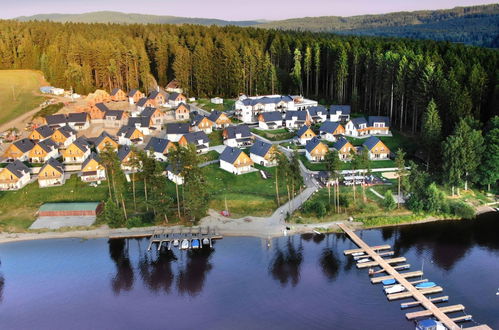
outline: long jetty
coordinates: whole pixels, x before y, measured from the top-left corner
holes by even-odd
[[[344,250],[344,255],[360,254],[364,254],[366,258],[374,260],[357,264],[358,268],[373,267],[381,267],[380,271],[374,273],[386,272],[387,276],[372,277],[371,281],[373,284],[382,282],[384,280],[393,279],[405,288],[405,291],[387,295],[388,300],[392,300],[408,298],[414,298],[416,302],[401,304],[401,308],[405,308],[415,306],[421,306],[426,310],[415,312],[407,313],[406,318],[410,320],[421,317],[436,317],[448,330],[456,330],[462,328],[455,322],[470,320],[472,315],[467,315],[459,317],[451,318],[445,314],[459,311],[463,311],[465,307],[462,305],[456,305],[441,307],[437,307],[434,303],[440,302],[449,300],[447,296],[436,298],[429,298],[424,295],[442,292],[444,288],[438,287],[428,288],[419,290],[414,286],[416,281],[411,283],[406,279],[411,277],[422,276],[424,272],[420,271],[401,273],[392,264],[406,261],[404,257],[399,258],[383,259],[378,251],[391,249],[390,245],[369,246],[345,224],[340,223],[339,226],[360,249]],[[468,328],[466,329],[481,330],[492,330],[486,324]]]

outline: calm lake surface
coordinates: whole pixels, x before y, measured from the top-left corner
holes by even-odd
[[[266,240],[254,238],[225,238],[215,244],[213,249],[185,252],[147,252],[148,240],[71,239],[19,242],[0,245],[0,329],[313,329],[317,328],[340,329],[414,329],[414,324],[405,319],[405,311],[400,310],[400,302],[388,302],[379,285],[370,284],[366,269],[358,270],[351,259],[343,256],[343,250],[356,247],[342,233],[323,236],[305,235],[273,239],[269,248]],[[423,259],[425,277],[445,288],[441,295],[450,295],[450,304],[463,304],[476,321],[499,329],[499,298],[496,294],[499,287],[499,214],[489,213],[473,221],[450,221],[363,231],[360,236],[370,245],[391,244],[398,256],[405,256],[414,270],[421,269]],[[475,324],[465,323],[467,327]]]

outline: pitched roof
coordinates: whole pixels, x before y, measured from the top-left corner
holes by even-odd
[[[166,87],[166,88],[170,88],[175,89],[180,87],[180,83],[175,79],[174,79],[168,83]]]
[[[209,119],[213,122],[216,122],[217,119],[218,121],[218,119],[223,113],[219,111],[215,110],[211,112],[208,118]]]
[[[115,138],[111,135],[105,131],[103,131],[96,139],[94,144],[97,146],[107,137],[111,139],[111,140],[115,140]]]
[[[63,167],[63,165],[56,159],[52,157],[41,167],[40,172],[42,172],[47,166],[51,166],[60,173],[62,174],[64,172]]]
[[[149,99],[155,99],[160,93],[157,91],[154,90],[150,92],[148,96]]]
[[[363,117],[359,117],[357,118],[352,118],[351,120],[355,127],[357,128],[362,124],[366,124],[367,127],[367,122],[365,118]]]
[[[339,151],[342,148],[349,142],[346,138],[342,137],[341,137],[334,143],[333,147],[337,150]]]
[[[307,118],[307,111],[287,111],[285,116],[285,120],[291,120],[294,118],[292,117],[297,117],[297,120],[301,121],[305,121]]]
[[[51,127],[47,125],[43,125],[35,129],[35,131],[39,133],[41,136],[45,138],[51,136],[54,132],[54,131]]]
[[[233,164],[242,152],[242,150],[238,148],[234,147],[226,147],[222,153],[221,154],[219,159],[222,161],[225,161],[229,163]]]
[[[148,150],[156,152],[163,153],[167,147],[170,141],[167,139],[160,138],[156,137],[152,137],[149,141],[144,150]]]
[[[72,143],[77,147],[82,151],[85,152],[90,148],[88,141],[83,137],[79,137]]]
[[[364,141],[363,146],[367,147],[368,150],[371,150],[377,143],[381,141],[380,139],[374,136],[372,136],[367,139],[367,140]]]
[[[172,173],[176,175],[179,175],[183,169],[183,167],[181,163],[179,162],[177,162],[175,167],[174,164],[170,163],[166,168],[167,171]]]
[[[141,92],[140,91],[136,89],[133,89],[129,91],[128,96],[129,97],[133,97],[137,92]]]
[[[251,137],[252,135],[248,126],[246,125],[240,125],[236,126],[230,126],[226,128],[227,134],[227,138],[229,139],[235,139],[237,134],[241,134],[240,138]]]
[[[390,127],[390,118],[386,116],[369,116],[368,119],[368,126],[370,127],[374,127],[374,123],[376,122],[379,123],[381,122],[385,124],[385,127]]]
[[[95,160],[99,163],[100,163],[100,159],[99,155],[94,152],[92,152],[82,164],[81,168],[83,169],[91,160]]]
[[[332,134],[337,129],[340,124],[339,122],[332,122],[328,120],[324,122],[323,122],[319,130],[321,132]]]
[[[19,178],[21,178],[22,177],[24,173],[29,173],[29,169],[25,164],[18,160],[16,160],[13,162],[8,164],[6,167],[10,172]]]
[[[147,107],[142,111],[141,116],[146,117],[150,117],[155,113],[157,109],[153,107]]]
[[[169,134],[185,134],[189,132],[189,127],[191,126],[187,123],[168,123],[166,126],[166,133]]]
[[[119,88],[115,88],[111,91],[110,96],[113,96],[117,94],[121,89]]]
[[[168,100],[172,100],[172,101],[176,100],[178,96],[182,95],[181,93],[173,92],[174,93],[170,93],[168,96]]]
[[[271,112],[266,112],[262,113],[263,121],[266,122],[278,121],[282,121],[283,119],[282,113],[281,113],[278,111],[273,111]]]
[[[250,154],[254,154],[258,156],[265,157],[265,156],[269,151],[272,147],[272,144],[265,142],[261,140],[257,140],[250,149]]]
[[[77,112],[75,113],[69,113],[67,116],[67,122],[70,123],[84,123],[88,121],[88,114],[85,112]]]
[[[351,113],[351,106],[349,105],[331,105],[330,108],[330,112],[336,114],[337,111],[341,112],[342,115],[347,115]]]
[[[123,110],[109,110],[105,112],[105,117],[107,120],[107,117],[116,117],[116,120],[121,120],[123,116],[124,112]]]
[[[23,138],[23,139],[16,141],[13,143],[21,152],[25,153],[31,150],[35,145],[33,141],[27,138]]]
[[[135,126],[137,126],[145,128],[150,126],[150,117],[139,116],[137,117],[130,117],[128,120],[127,126],[137,127]]]
[[[46,121],[48,125],[56,125],[63,124],[67,123],[67,119],[65,115],[63,114],[53,114],[55,115],[50,115],[45,117]]]
[[[66,123],[66,125],[59,128],[56,130],[58,131],[64,136],[67,138],[72,135],[76,135],[76,131],[68,125]]]
[[[202,121],[205,117],[206,118],[210,121],[209,117],[202,115],[198,114],[194,116],[192,120],[192,125],[195,126],[199,125]]]
[[[135,104],[139,107],[143,107],[146,103],[149,100],[146,98],[142,98]]]
[[[317,105],[319,106],[313,106],[307,109],[311,117],[312,116],[328,115],[328,111],[324,106],[320,105]]]
[[[313,151],[318,145],[322,143],[321,140],[316,137],[315,137],[308,141],[307,142],[305,148],[309,153]]]
[[[38,144],[44,151],[49,152],[53,150],[54,149],[58,149],[58,146],[52,139],[48,138],[39,142],[38,143]]]
[[[137,128],[134,126],[133,126],[126,125],[121,127],[117,134],[119,136],[123,136],[127,138],[130,138],[133,134],[134,132]]]
[[[284,96],[265,96],[257,98],[247,98],[243,100],[242,101],[243,104],[247,106],[253,106],[257,104],[276,104],[282,101],[285,102],[292,102],[293,100],[292,96],[286,95],[282,95]]]
[[[95,104],[95,106],[96,107],[103,112],[106,112],[110,110],[104,103],[99,103]]]
[[[310,127],[306,125],[302,126],[297,132],[297,136],[300,137],[307,131]]]
[[[209,138],[208,137],[204,131],[199,131],[195,132],[191,132],[184,135],[185,138],[189,144],[193,144],[198,145],[198,141],[200,140],[203,142],[200,144],[204,144],[209,142]]]
[[[123,161],[132,151],[132,149],[127,145],[122,145],[124,146],[120,146],[118,150],[117,156],[120,161]]]

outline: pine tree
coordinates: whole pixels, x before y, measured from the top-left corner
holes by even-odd
[[[426,166],[428,171],[432,157],[436,154],[439,155],[439,146],[441,139],[441,131],[442,125],[437,109],[436,105],[433,99],[429,103],[423,117],[423,122],[421,132],[422,140],[427,156],[427,162]]]

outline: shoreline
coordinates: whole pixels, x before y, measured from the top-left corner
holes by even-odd
[[[396,226],[414,225],[419,224],[437,221],[457,221],[461,219],[457,218],[442,218],[430,216],[423,219],[415,221],[393,224],[364,227],[361,222],[350,222],[346,219],[341,221],[307,224],[293,224],[285,223],[277,225],[272,225],[265,222],[265,218],[255,219],[248,222],[248,218],[234,219],[221,219],[217,216],[217,221],[223,221],[216,226],[218,231],[221,235],[231,237],[249,237],[272,238],[309,233],[313,233],[318,231],[322,234],[340,232],[339,228],[336,224],[344,222],[349,223],[354,227],[354,230],[364,230],[386,228]],[[73,230],[57,232],[57,231],[16,233],[0,233],[0,244],[25,241],[52,239],[58,239],[77,238],[75,239],[120,238],[124,236],[131,238],[147,237],[152,231],[160,229],[176,227],[186,228],[186,226],[155,226],[135,228],[119,228],[113,229],[106,226],[92,229]],[[483,205],[476,208],[476,215],[482,214],[495,211],[491,206]],[[213,220],[213,216],[208,216],[202,220],[198,226],[203,226],[212,225],[209,220]],[[283,230],[289,226],[292,230]]]

